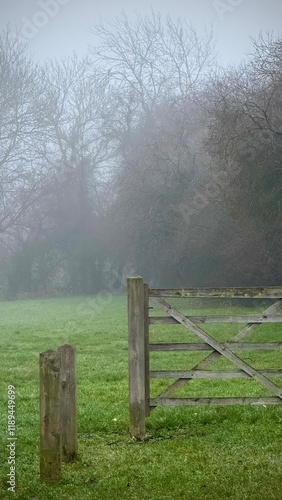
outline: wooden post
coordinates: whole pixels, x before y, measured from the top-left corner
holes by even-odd
[[[145,381],[145,374],[146,370],[145,363],[145,332],[144,309],[144,283],[141,277],[138,276],[127,279],[128,289],[128,340],[129,344],[128,348],[129,354],[129,388],[130,410],[130,432],[131,436],[138,440],[143,440],[145,437],[146,398]]]
[[[75,460],[77,456],[77,409],[76,386],[76,356],[75,349],[71,346],[66,344],[57,349],[61,356],[61,369],[60,380],[61,384],[60,403],[60,414],[61,436],[62,458],[63,462],[70,462]]]
[[[149,295],[148,284],[145,283],[144,286],[144,338],[145,346],[144,345],[145,360],[145,415],[147,418],[150,414],[150,386],[149,363]]]
[[[43,481],[57,481],[61,479],[62,467],[60,416],[60,353],[50,350],[40,354],[40,446],[40,479]]]

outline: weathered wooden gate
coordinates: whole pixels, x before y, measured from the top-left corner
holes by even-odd
[[[162,406],[197,405],[202,404],[219,405],[256,404],[270,405],[282,403],[282,389],[267,377],[282,377],[282,370],[265,369],[263,370],[255,369],[238,356],[234,351],[258,350],[282,350],[282,342],[254,343],[242,342],[254,329],[265,323],[275,323],[282,322],[282,315],[277,312],[282,302],[282,287],[221,288],[159,289],[150,289],[140,276],[128,278],[128,320],[129,342],[129,383],[130,405],[130,434],[137,439],[145,439],[145,419],[155,407]],[[199,317],[185,316],[167,302],[166,298],[224,298],[233,299],[238,298],[275,299],[274,303],[261,314],[237,316],[207,316]],[[268,397],[250,397],[172,398],[173,393],[193,379],[238,378],[253,378],[273,394]],[[149,371],[149,355],[150,351],[208,351],[206,358],[189,370]],[[199,337],[200,343],[178,343],[174,342],[149,344],[149,324],[180,324]],[[231,323],[241,323],[246,325],[229,342],[221,343],[197,325],[204,323]],[[158,396],[150,399],[150,378],[160,378],[175,379],[177,380]],[[234,364],[236,368],[232,370],[205,370],[221,356],[223,356]],[[160,317],[149,317],[149,301],[150,297],[169,315]]]

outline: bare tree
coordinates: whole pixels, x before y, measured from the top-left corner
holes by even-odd
[[[38,77],[38,69],[34,65],[28,55],[26,46],[19,42],[8,28],[0,34],[0,233],[3,242],[7,245],[12,232],[22,224],[24,217],[38,196],[38,190],[43,176],[39,165],[35,146],[40,134],[35,107],[39,92]]]
[[[96,290],[101,288],[101,276],[106,255],[104,249],[102,224],[110,199],[110,189],[116,146],[111,133],[111,121],[114,117],[114,107],[107,80],[86,60],[75,57],[59,62],[51,61],[31,74],[25,73],[31,79],[24,84],[18,81],[24,68],[19,66],[19,60],[15,58],[15,71],[11,77],[10,88],[14,77],[22,94],[11,91],[10,109],[8,99],[9,82],[6,82],[7,93],[3,95],[3,103],[7,108],[6,121],[11,129],[6,138],[2,137],[3,164],[1,172],[2,178],[2,229],[6,246],[16,240],[18,251],[14,256],[9,284],[11,297],[24,289],[33,292],[50,284],[53,275],[62,275],[66,269],[66,279],[73,275],[73,285],[79,292],[79,281],[90,284],[83,290],[88,293],[95,282]],[[14,242],[10,250],[16,250]],[[21,274],[25,278],[19,283]],[[11,46],[17,42],[11,39]],[[14,103],[19,103],[14,111]]]
[[[130,106],[131,113],[141,110],[147,111],[160,104],[165,100],[172,100],[186,99],[196,93],[201,87],[215,64],[211,31],[200,37],[192,25],[179,20],[173,21],[168,15],[164,20],[161,15],[152,11],[150,16],[143,17],[137,14],[132,18],[128,18],[124,12],[112,22],[108,21],[93,27],[92,32],[100,39],[100,44],[93,47],[91,51],[94,59],[107,71],[112,83],[117,89],[120,95]]]
[[[116,178],[116,199],[114,205],[114,220],[120,236],[122,249],[121,254],[141,270],[141,267],[152,278],[172,283],[173,277],[183,275],[180,269],[180,262],[191,248],[199,222],[198,218],[188,221],[183,206],[188,207],[193,201],[206,173],[206,158],[201,148],[201,141],[203,137],[203,125],[204,119],[201,108],[190,103],[185,106],[168,103],[157,108],[149,114],[147,113],[139,127],[131,134],[131,139]]]
[[[97,46],[91,48],[92,59],[102,66],[110,81],[113,94],[119,105],[117,119],[113,124],[113,132],[120,144],[119,169],[116,178],[117,193],[114,208],[114,220],[120,237],[121,254],[148,271],[150,254],[152,265],[149,276],[157,278],[167,266],[171,249],[178,245],[178,224],[180,203],[188,198],[189,189],[203,171],[205,160],[201,145],[206,122],[200,105],[202,92],[209,75],[215,68],[212,33],[199,36],[191,25],[180,20],[174,21],[168,16],[164,19],[153,11],[150,16],[137,15],[129,19],[124,13],[112,22],[106,22],[94,27],[92,31],[99,39]],[[177,259],[173,257],[172,275],[177,265]],[[154,266],[157,258],[159,266]]]
[[[114,118],[114,104],[109,90],[108,81],[96,69],[91,67],[87,59],[79,59],[75,56],[56,64],[52,62],[42,70],[41,76],[44,87],[44,108],[43,119],[46,140],[41,151],[42,158],[47,162],[50,171],[56,179],[66,182],[75,182],[80,190],[80,194],[90,198],[92,206],[98,213],[103,209],[103,200],[99,191],[108,181],[114,164],[115,146],[111,133],[111,122]]]
[[[115,115],[115,104],[111,95],[107,78],[91,65],[87,59],[74,56],[59,62],[50,62],[41,70],[41,79],[44,89],[41,118],[44,129],[44,141],[40,145],[40,155],[48,170],[48,182],[45,186],[45,195],[42,201],[40,213],[47,236],[53,234],[52,244],[60,248],[58,263],[65,255],[65,263],[68,267],[67,274],[73,277],[73,288],[84,293],[100,289],[102,285],[102,275],[107,255],[105,248],[105,235],[102,229],[102,222],[105,218],[110,201],[112,170],[115,166],[116,142],[112,135],[112,121]]]

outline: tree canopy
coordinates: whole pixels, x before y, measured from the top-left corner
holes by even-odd
[[[253,41],[253,50],[248,61],[224,70],[217,67],[212,32],[199,37],[192,25],[152,12],[150,16],[128,18],[123,14],[113,21],[101,23],[92,30],[98,41],[83,58],[73,57],[40,65],[34,63],[26,47],[7,29],[0,34],[0,250],[1,297],[12,298],[28,295],[67,293],[90,294],[98,292],[126,274],[126,266],[130,266],[152,283],[163,286],[281,285],[282,249],[282,40],[269,35]]]

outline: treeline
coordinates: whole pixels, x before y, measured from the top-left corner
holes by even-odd
[[[253,44],[252,54],[237,67],[222,70],[217,66],[211,33],[200,37],[192,26],[153,13],[148,17],[128,18],[124,15],[93,28],[97,43],[84,58],[74,57],[39,65],[33,61],[26,46],[7,29],[0,35],[0,253],[1,297],[8,298],[45,294],[93,294],[108,286],[119,286],[129,266],[152,284],[162,286],[280,285],[282,280],[282,39],[261,36]]]

